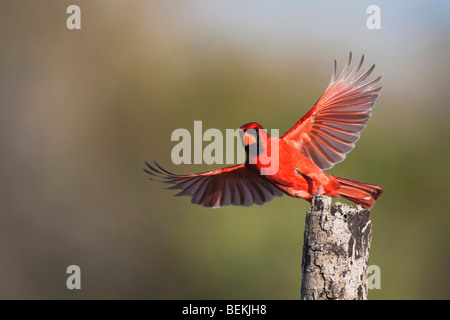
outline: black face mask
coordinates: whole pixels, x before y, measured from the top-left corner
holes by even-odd
[[[261,141],[259,133],[259,128],[255,128],[254,130],[256,135],[255,138],[257,142],[249,145],[246,145],[245,148],[246,153],[250,155],[248,156],[259,156],[265,150],[261,143]],[[246,129],[245,132],[247,131]]]

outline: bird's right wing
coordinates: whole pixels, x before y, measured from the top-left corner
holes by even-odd
[[[211,207],[215,208],[228,205],[245,206],[250,206],[254,204],[261,205],[272,200],[275,197],[281,197],[284,193],[276,187],[256,173],[247,168],[242,164],[205,173],[182,175],[173,174],[164,169],[154,162],[155,167],[146,162],[148,169],[143,170],[155,178],[159,178],[159,181],[174,185],[169,189],[182,189],[182,191],[175,196],[187,195],[192,197],[191,202],[206,207]]]

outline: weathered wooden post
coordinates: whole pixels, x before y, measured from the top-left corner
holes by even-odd
[[[370,211],[362,208],[339,203],[331,205],[331,197],[317,197],[312,200],[312,205],[306,216],[302,262],[302,276],[301,299],[306,300],[366,300],[368,295],[367,282],[368,265],[372,226],[370,219]]]

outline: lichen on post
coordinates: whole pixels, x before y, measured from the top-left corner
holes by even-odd
[[[301,299],[306,300],[367,300],[367,281],[368,265],[372,226],[370,219],[370,211],[359,206],[355,207],[337,202],[332,206],[330,197],[317,197],[313,199],[311,207],[306,216],[302,261],[302,276]]]

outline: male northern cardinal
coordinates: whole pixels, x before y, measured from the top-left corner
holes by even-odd
[[[350,68],[352,53],[340,76],[336,79],[336,60],[329,85],[314,107],[280,138],[269,136],[260,124],[254,122],[243,125],[240,129],[242,142],[246,150],[246,163],[204,173],[181,175],[169,173],[155,162],[155,167],[145,162],[149,170],[144,169],[147,173],[162,179],[167,183],[173,184],[172,189],[183,189],[178,195],[192,195],[192,203],[214,208],[229,205],[249,206],[253,204],[261,205],[284,193],[292,197],[305,199],[311,202],[313,197],[323,195],[334,197],[343,197],[370,210],[373,206],[376,199],[382,194],[383,188],[378,185],[359,182],[326,174],[322,170],[331,168],[337,163],[342,161],[353,148],[371,115],[371,111],[382,88],[377,86],[381,76],[365,84],[375,65],[357,78],[364,60],[364,55],[352,72]],[[272,161],[278,161],[278,166],[273,173],[261,174],[262,170],[269,168],[266,160],[272,156]],[[278,143],[279,151],[277,156],[267,154],[273,143]],[[249,152],[255,145],[257,152]]]

